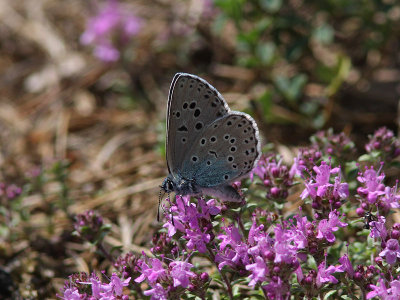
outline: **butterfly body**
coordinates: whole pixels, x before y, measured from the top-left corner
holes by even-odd
[[[189,195],[193,196],[202,194],[201,193],[201,189],[200,191],[199,188],[196,184],[194,179],[188,179],[184,178],[178,174],[174,176],[170,173],[165,179],[161,187],[162,187],[164,191],[169,192],[175,192],[176,194],[183,195]]]
[[[169,174],[162,184],[162,189],[167,192],[174,192],[180,195],[200,195],[205,194],[218,197],[225,202],[241,202],[242,198],[239,194],[230,184],[248,174],[256,163],[261,153],[257,126],[254,120],[247,114],[230,110],[226,102],[216,89],[204,80],[194,75],[183,73],[177,73],[174,78],[171,85],[168,101],[167,120],[167,133],[166,152]]]

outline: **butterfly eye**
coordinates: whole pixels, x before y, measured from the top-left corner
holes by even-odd
[[[167,183],[167,188],[168,192],[173,191],[174,187],[172,181],[169,180]]]

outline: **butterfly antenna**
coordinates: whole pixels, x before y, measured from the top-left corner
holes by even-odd
[[[157,210],[157,222],[161,221],[160,220],[159,207],[160,209],[161,200],[163,196],[162,193],[162,189],[160,186],[159,197],[159,198]]]
[[[175,227],[173,215],[171,209],[170,210],[170,216],[172,223],[173,227],[174,225]],[[170,200],[170,193],[168,193],[168,197]]]

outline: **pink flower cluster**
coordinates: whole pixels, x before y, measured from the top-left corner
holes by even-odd
[[[128,300],[129,296],[123,294],[123,288],[129,285],[131,278],[122,279],[114,273],[111,277],[108,283],[102,282],[94,273],[89,276],[86,274],[79,274],[84,281],[81,281],[73,276],[71,276],[69,281],[65,285],[62,296],[59,295],[59,298],[67,300],[79,300],[83,299],[98,300],[118,300],[116,299]],[[91,288],[89,294],[81,291],[85,290],[85,286],[90,286]]]
[[[120,48],[126,45],[132,37],[138,33],[142,25],[142,21],[132,13],[123,8],[118,2],[117,0],[108,0],[107,4],[100,8],[95,16],[89,19],[87,23],[87,27],[81,38],[81,43],[85,45],[94,45],[94,54],[101,60],[107,62],[112,62],[117,61],[120,57]]]

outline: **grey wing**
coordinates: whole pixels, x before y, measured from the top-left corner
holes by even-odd
[[[183,73],[176,73],[171,84],[168,100],[167,119],[167,135],[166,154],[168,169],[170,173],[175,173],[182,168],[183,163],[190,155],[190,149],[193,144],[199,137],[207,126],[217,119],[225,115],[229,112],[229,108],[223,98],[216,89],[204,80],[194,75]]]
[[[261,154],[260,143],[257,126],[255,122],[249,115],[239,112],[231,112],[210,124],[197,139],[190,150],[191,156],[182,167],[182,175],[186,178],[193,178],[200,188],[210,188],[229,183],[239,179],[249,173],[253,168],[257,162]]]

